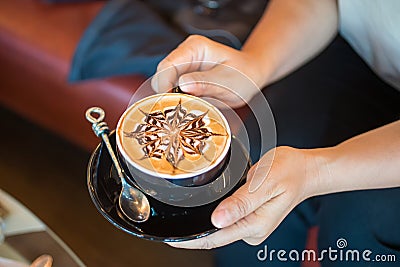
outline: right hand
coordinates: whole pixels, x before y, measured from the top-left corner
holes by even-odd
[[[262,79],[262,73],[255,56],[245,52],[236,50],[232,48],[213,41],[205,37],[195,35],[190,36],[174,50],[164,59],[158,64],[157,72],[161,74],[153,76],[152,83],[153,89],[157,92],[166,92],[178,84],[183,92],[197,96],[208,97],[214,98],[223,102],[233,108],[241,107],[252,98],[259,90],[260,82]],[[167,71],[159,72],[167,69]]]

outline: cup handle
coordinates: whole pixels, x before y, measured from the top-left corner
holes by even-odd
[[[181,87],[178,86],[174,87],[171,89],[172,93],[179,93],[186,94],[179,88]]]

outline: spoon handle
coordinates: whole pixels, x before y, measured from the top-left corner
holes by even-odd
[[[87,110],[85,115],[87,120],[92,123],[92,128],[97,137],[101,137],[104,142],[109,153],[113,163],[118,175],[121,180],[124,179],[123,171],[122,170],[120,166],[116,156],[109,140],[108,134],[109,132],[109,128],[107,124],[103,119],[105,118],[105,113],[103,109],[99,107],[92,107]]]

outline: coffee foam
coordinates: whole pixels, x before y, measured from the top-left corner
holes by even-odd
[[[200,173],[219,163],[227,152],[227,147],[230,143],[230,132],[228,124],[222,114],[214,107],[204,100],[189,95],[175,94],[169,94],[155,95],[141,100],[130,107],[123,115],[118,123],[117,132],[120,148],[131,163],[143,171],[156,173],[170,178],[190,176],[194,173]]]

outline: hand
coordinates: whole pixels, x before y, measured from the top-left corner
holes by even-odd
[[[164,92],[169,90],[179,84],[183,92],[199,96],[215,98],[234,108],[242,106],[254,96],[259,90],[262,74],[258,65],[257,57],[241,51],[239,51],[201,36],[193,35],[188,38],[173,51],[163,60],[158,64],[157,73],[152,80],[152,87],[157,92]]]
[[[242,240],[252,245],[257,245],[264,241],[277,227],[292,209],[305,199],[315,194],[316,182],[320,174],[318,160],[314,155],[313,150],[304,150],[287,147],[278,147],[264,155],[260,161],[249,170],[248,177],[248,182],[232,195],[220,203],[213,213],[211,219],[212,223],[221,230],[210,235],[199,239],[168,244],[174,247],[192,249],[209,249],[223,246],[238,240]]]

